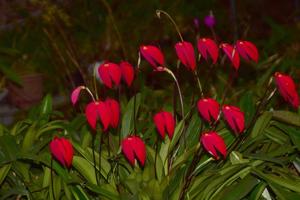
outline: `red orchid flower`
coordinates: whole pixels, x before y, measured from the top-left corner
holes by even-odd
[[[227,123],[234,132],[234,133],[239,134],[240,134],[244,131],[245,125],[244,113],[240,110],[240,108],[233,106],[225,105],[222,107],[222,111],[224,115],[224,117]]]
[[[200,38],[198,41],[198,50],[201,56],[204,57],[205,60],[208,60],[208,54],[212,59],[214,65],[217,62],[219,51],[218,47],[214,41],[215,40],[213,40],[209,38]]]
[[[95,130],[96,128],[97,121],[99,118],[103,126],[103,130],[106,131],[108,127],[111,123],[111,110],[107,105],[105,102],[99,101],[95,101],[97,102],[92,102],[87,105],[85,110],[85,114],[88,122],[91,127]]]
[[[73,148],[73,147],[70,141],[64,138],[59,138],[55,136],[53,140],[51,141],[49,145],[51,154],[52,154],[52,157],[58,161],[61,165],[66,167],[69,168],[71,167],[74,153]]]
[[[113,128],[117,128],[119,123],[120,113],[120,108],[119,104],[116,100],[108,98],[109,99],[106,99],[105,103],[109,111],[110,115],[111,115],[110,124]]]
[[[117,64],[109,62],[108,62],[101,64],[98,69],[99,76],[106,87],[107,86],[108,88],[112,88],[113,84],[112,86],[113,82],[117,87],[120,83],[121,77],[121,70],[119,66]]]
[[[81,90],[85,89],[85,86],[79,86],[73,90],[71,96],[71,101],[73,105],[73,106],[77,103]]]
[[[240,63],[240,59],[238,53],[234,47],[227,43],[222,43],[220,46],[224,52],[230,60],[232,63],[235,69],[238,70]]]
[[[125,61],[124,61],[119,64],[119,67],[120,65],[122,79],[124,80],[128,87],[130,87],[133,81],[134,77],[134,70],[133,66],[129,63]]]
[[[184,42],[180,42],[176,43],[175,47],[176,53],[178,57],[182,64],[186,66],[189,69],[193,71],[194,70],[195,70],[196,65],[196,61],[195,54],[193,46],[190,42],[188,42],[182,41]]]
[[[226,145],[222,137],[217,134],[217,132],[206,132],[202,134],[201,133],[200,141],[205,149],[209,153],[217,160],[220,158],[219,154],[221,154],[225,160],[227,154]]]
[[[141,166],[144,166],[146,159],[146,148],[144,143],[142,139],[138,136],[128,136],[128,137],[122,140],[121,148],[123,153],[131,165],[134,166],[135,162],[135,158],[138,160]]]
[[[147,46],[143,45],[140,48],[140,52],[143,57],[151,64],[154,69],[156,69],[163,66],[165,61],[164,62],[164,57],[161,51],[158,47],[150,45]]]
[[[208,122],[211,123],[214,121],[212,120],[216,121],[218,117],[220,111],[220,107],[218,102],[215,100],[211,98],[203,98],[199,100],[197,104],[198,110],[202,118]]]
[[[290,76],[283,74],[279,72],[276,72],[274,75],[276,84],[279,91],[279,92],[286,102],[290,103],[296,110],[299,106],[299,98],[294,81],[293,80]]]
[[[159,134],[163,140],[165,137],[166,131],[170,139],[172,139],[174,133],[175,125],[175,121],[173,116],[170,112],[162,111],[156,114],[155,115],[153,119]]]
[[[258,60],[258,56],[259,58],[257,47],[252,43],[248,41],[244,41],[238,40],[236,43],[236,48],[241,57],[248,61],[251,60],[255,61],[257,64]]]

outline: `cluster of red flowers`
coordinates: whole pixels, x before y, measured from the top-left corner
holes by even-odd
[[[200,115],[203,120],[213,126],[223,117],[230,128],[236,135],[242,134],[245,130],[245,122],[244,113],[237,107],[229,105],[220,105],[214,98],[202,98],[197,102],[197,107]],[[120,105],[116,100],[108,98],[104,101],[98,100],[94,100],[86,106],[85,113],[87,121],[92,129],[96,131],[98,119],[101,123],[105,133],[109,127],[114,128],[118,127],[120,116]],[[121,79],[130,87],[134,78],[134,69],[130,63],[126,62],[122,62],[118,65],[111,62],[106,62],[98,67],[98,72],[103,84],[109,88],[120,85]],[[258,52],[256,46],[248,41],[237,41],[235,45],[231,45],[227,43],[221,43],[219,46],[231,62],[234,68],[238,70],[240,63],[240,56],[248,61],[252,60],[258,62]],[[139,136],[134,135],[130,135],[122,140],[121,147],[123,153],[131,165],[134,165],[136,160],[144,167],[146,159],[146,149],[145,144]],[[208,131],[200,134],[200,141],[205,149],[216,159],[220,158],[220,153],[225,159],[227,154],[226,145],[222,137],[216,131]],[[294,82],[290,76],[277,72],[274,75],[278,90],[285,100],[291,104],[294,108],[298,108],[299,104],[299,99]],[[72,162],[73,154],[72,144],[66,139],[62,138],[54,138],[50,145],[52,156],[64,166],[70,167]],[[153,120],[158,133],[163,140],[166,134],[172,139],[176,123],[174,116],[170,112],[162,111],[154,115]],[[165,63],[164,55],[158,47],[150,45],[144,45],[140,47],[140,53],[156,71],[162,71],[166,68]],[[190,42],[183,41],[175,44],[175,48],[178,58],[187,69],[193,71],[196,69],[196,58],[193,46]],[[214,65],[219,57],[219,49],[217,44],[212,39],[206,38],[200,38],[197,44],[199,55],[206,60],[211,59]],[[79,86],[72,92],[71,99],[74,106],[78,100],[79,96],[81,90],[88,89],[84,86]]]

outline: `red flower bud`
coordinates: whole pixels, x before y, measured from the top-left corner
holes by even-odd
[[[200,141],[205,149],[209,153],[216,159],[218,160],[220,158],[219,155],[220,154],[222,155],[225,160],[226,156],[226,145],[222,137],[220,136],[215,132],[206,132],[202,134],[201,133]]]
[[[240,59],[238,53],[234,47],[229,44],[225,43],[222,43],[220,46],[224,52],[230,60],[232,63],[235,69],[238,70],[240,63]]]
[[[77,103],[79,96],[81,90],[85,89],[85,86],[79,86],[73,90],[71,96],[71,101],[73,105],[73,106]]]
[[[172,139],[174,133],[175,125],[175,121],[173,115],[169,112],[163,111],[156,114],[155,115],[153,119],[156,126],[157,130],[163,140],[165,137],[166,131],[170,139]]]
[[[143,141],[140,137],[136,136],[130,136],[122,140],[121,148],[123,153],[131,165],[134,166],[135,162],[135,158],[138,160],[142,167],[143,166],[144,166],[146,159],[146,149],[145,145]]]
[[[200,38],[198,41],[198,50],[202,57],[206,60],[208,59],[208,54],[209,54],[213,61],[213,63],[214,65],[217,61],[218,56],[219,52],[218,47],[215,42],[211,39],[207,38]]]
[[[258,57],[259,57],[257,48],[256,47],[254,44],[248,41],[242,41],[238,40],[236,43],[236,48],[241,57],[248,61],[251,60],[258,62]]]
[[[202,118],[208,122],[211,123],[214,121],[212,120],[216,121],[218,117],[220,111],[220,107],[218,102],[215,100],[211,98],[202,98],[204,99],[200,99],[197,104],[198,110]]]
[[[89,103],[86,107],[85,112],[86,117],[89,124],[94,130],[96,129],[97,119],[101,119],[100,120],[103,126],[103,130],[106,131],[108,127],[111,123],[111,110],[107,105],[106,103],[101,101],[96,101],[98,102],[93,102]]]
[[[185,42],[180,42],[176,43],[175,47],[176,53],[179,59],[182,63],[184,65],[189,69],[191,70],[195,70],[196,65],[196,61],[194,49],[191,43],[189,42],[187,42],[183,41]]]
[[[234,132],[234,133],[239,134],[240,134],[244,131],[245,125],[244,113],[240,110],[240,108],[233,106],[225,105],[222,107],[222,111],[224,115],[224,117],[227,123]]]
[[[107,107],[109,110],[109,112],[111,116],[110,124],[113,128],[117,128],[118,124],[119,124],[120,112],[120,108],[119,104],[116,100],[112,99],[108,99],[110,98],[106,99],[105,103]]]
[[[288,102],[296,109],[299,107],[299,98],[294,81],[293,80],[290,76],[277,72],[274,74],[276,84],[279,91],[279,92],[284,99],[284,100]]]
[[[63,166],[70,168],[72,164],[73,156],[74,152],[73,151],[73,147],[69,140],[62,138],[55,137],[50,143],[50,151],[53,157]]]
[[[163,66],[164,64],[164,57],[160,49],[155,46],[150,45],[146,46],[144,46],[144,45],[140,47],[140,52],[142,55],[153,67],[155,69],[160,66]]]
[[[124,61],[119,64],[121,71],[121,75],[123,79],[126,83],[128,87],[130,87],[133,81],[134,77],[134,70],[133,66],[129,63]]]
[[[121,71],[120,67],[116,64],[115,63],[107,62],[108,63],[101,64],[98,69],[99,76],[104,84],[105,85],[109,88],[112,88],[112,83],[114,82],[115,85],[118,86],[120,82],[121,78]]]

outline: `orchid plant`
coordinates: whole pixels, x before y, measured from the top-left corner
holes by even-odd
[[[197,39],[197,54],[192,43],[184,40],[175,22],[167,12],[157,10],[158,18],[164,15],[169,18],[177,30],[180,40],[173,46],[178,59],[178,67],[183,66],[196,81],[199,92],[196,101],[191,101],[183,92],[190,89],[178,80],[178,74],[174,72],[175,68],[168,65],[162,50],[158,45],[140,45],[137,67],[125,60],[119,63],[107,61],[100,65],[95,71],[101,79],[101,84],[97,83],[94,76],[94,86],[78,86],[71,93],[71,102],[79,114],[68,122],[64,120],[49,120],[55,117],[55,112],[51,111],[51,99],[47,97],[39,108],[40,117],[18,123],[10,130],[1,128],[0,150],[1,154],[0,183],[4,188],[1,193],[16,185],[17,190],[4,193],[3,198],[25,196],[29,199],[199,199],[229,200],[250,199],[300,199],[300,159],[299,154],[300,146],[299,139],[300,117],[296,111],[300,105],[296,86],[291,76],[280,72],[275,72],[266,85],[265,91],[255,104],[251,105],[253,115],[247,117],[250,111],[230,100],[228,90],[232,88],[234,79],[238,79],[239,68],[244,61],[254,64],[259,63],[259,53],[257,48],[251,41],[239,40],[231,44],[225,42],[219,43],[215,38],[201,37]],[[165,72],[174,82],[174,103],[161,102],[161,109],[148,111],[143,110],[142,98],[153,101],[151,96],[146,96],[146,91],[140,91],[129,97],[121,92],[134,86],[142,72],[141,68],[151,65],[154,74]],[[198,62],[206,62],[212,65],[223,65],[225,58],[231,66],[232,72],[223,90],[217,96],[203,87],[205,75],[199,73]],[[286,102],[291,105],[293,111],[277,110],[278,106],[271,107],[276,102],[274,97],[277,90]],[[208,19],[213,36],[215,36],[214,25]],[[12,147],[17,154],[12,156],[9,152]],[[84,91],[88,96],[88,101],[82,97]],[[180,108],[178,113],[177,99]],[[30,177],[35,180],[30,183]]]

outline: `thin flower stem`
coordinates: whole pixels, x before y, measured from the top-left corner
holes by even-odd
[[[99,171],[98,169],[99,175],[99,183],[101,183],[101,174],[102,162],[101,157],[102,153],[102,149],[103,139],[102,134],[100,134],[100,138],[99,153]]]
[[[175,28],[182,42],[184,41],[179,29],[176,23],[173,19],[166,11],[160,10],[156,10],[156,15],[157,13],[158,18],[160,18],[160,14],[162,13],[167,16],[170,21],[171,21]]]
[[[98,173],[96,165],[95,150],[95,144],[96,138],[94,134],[93,136],[92,147],[93,159],[94,167],[95,175],[97,183],[98,186],[99,184],[98,177]]]
[[[93,94],[90,90],[89,88],[85,87],[84,88],[89,94],[93,101],[96,102],[96,100]]]
[[[51,170],[50,168],[51,172],[51,188],[52,192],[53,200],[55,200],[54,187],[53,172],[53,158],[51,158]]]
[[[96,78],[96,71],[97,67],[95,66],[93,66],[93,80],[94,90],[96,97],[97,100],[98,98],[98,92]]]
[[[194,74],[197,81],[198,86],[199,88],[200,94],[203,99],[204,95],[202,87],[198,74],[197,70],[193,71],[196,72]]]

